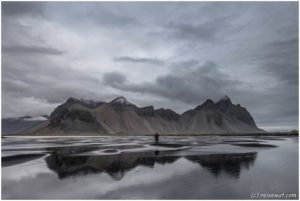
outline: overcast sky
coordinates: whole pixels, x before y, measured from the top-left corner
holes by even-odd
[[[241,2],[208,2],[177,3],[117,2],[68,3],[50,2],[2,2],[2,117],[13,117],[29,115],[34,116],[48,114],[58,105],[64,102],[69,97],[108,101],[120,95],[139,106],[154,105],[155,109],[162,107],[172,109],[179,113],[203,103],[208,98],[216,101],[226,94],[230,97],[233,103],[239,103],[251,113],[259,127],[269,130],[276,130],[298,128],[298,2]]]

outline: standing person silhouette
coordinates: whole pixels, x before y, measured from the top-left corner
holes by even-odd
[[[155,140],[155,144],[158,144],[159,142],[159,134],[156,132],[154,136]]]

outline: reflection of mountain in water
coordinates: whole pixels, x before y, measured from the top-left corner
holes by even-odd
[[[93,173],[97,173],[105,172],[115,179],[122,179],[126,172],[140,165],[153,168],[155,163],[164,164],[168,163],[172,163],[181,157],[170,156],[158,157],[158,152],[136,152],[132,153],[126,153],[110,155],[103,155],[81,156],[63,156],[57,153],[55,153],[45,159],[49,168],[56,172],[61,179],[72,175],[76,175]]]
[[[256,152],[249,152],[251,153],[247,153],[225,154],[215,154],[211,155],[191,156],[186,156],[187,159],[196,163],[197,163],[203,167],[208,169],[213,175],[218,176],[223,172],[227,173],[227,174],[236,178],[239,178],[242,169],[245,168],[247,169],[254,164],[257,154]]]
[[[166,164],[173,163],[182,156],[169,156],[161,154],[158,152],[138,152],[124,153],[112,155],[101,155],[79,156],[67,156],[61,155],[56,152],[45,159],[49,168],[57,173],[59,178],[63,179],[69,176],[73,176],[92,173],[99,173],[106,172],[113,178],[117,180],[121,180],[126,172],[138,166],[144,166],[153,168],[155,164]],[[223,172],[238,179],[242,168],[248,168],[254,164],[257,154],[258,153],[249,153],[225,154],[195,155],[183,156],[183,158],[198,164],[207,169],[216,176],[218,176]]]

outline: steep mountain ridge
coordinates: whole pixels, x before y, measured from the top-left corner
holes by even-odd
[[[249,112],[243,106],[233,104],[227,95],[216,103],[209,99],[202,104],[191,110],[187,111],[180,115],[169,109],[160,108],[155,110],[153,106],[143,107],[139,107],[130,102],[125,97],[119,97],[107,103],[103,102],[85,101],[73,98],[69,98],[65,103],[57,107],[51,114],[47,121],[28,130],[21,134],[29,134],[46,135],[50,134],[57,135],[64,135],[73,134],[88,135],[92,133],[103,134],[151,134],[156,132],[168,134],[176,134],[193,133],[197,134],[202,133],[252,133],[263,132],[263,130],[257,128],[255,123]]]
[[[254,120],[250,114],[246,109],[246,108],[240,106],[242,105],[239,104],[235,105],[233,104],[228,96],[226,96],[224,97],[216,103],[217,107],[223,112],[227,114],[236,118],[244,123],[257,127]]]

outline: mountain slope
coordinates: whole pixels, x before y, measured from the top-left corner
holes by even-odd
[[[22,133],[22,134],[53,135],[60,135],[77,134],[81,135],[100,134],[129,134],[133,135],[140,134],[152,134],[156,132],[169,134],[200,133],[252,133],[263,132],[263,130],[257,128],[255,123],[249,112],[244,108],[239,105],[233,105],[229,97],[226,96],[216,103],[209,99],[202,104],[191,110],[187,111],[180,115],[169,109],[159,109],[155,110],[153,106],[143,107],[138,107],[123,97],[119,97],[107,103],[103,102],[86,101],[70,98],[63,104],[57,107],[51,114],[48,120]]]
[[[3,118],[1,123],[2,127],[1,130],[2,134],[14,134],[22,131],[27,130],[47,120],[48,117],[45,115],[46,116],[36,117],[26,116],[18,118]]]
[[[256,127],[254,120],[250,114],[246,109],[246,108],[240,106],[240,104],[235,105],[233,104],[228,96],[226,96],[220,100],[216,103],[216,105],[220,110],[226,114],[235,118],[246,124]]]

